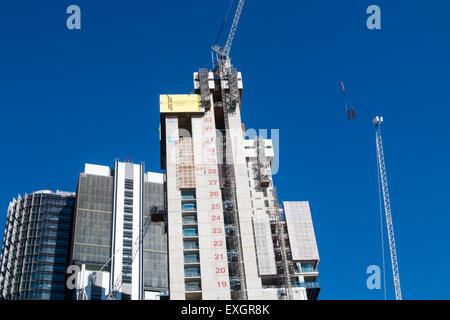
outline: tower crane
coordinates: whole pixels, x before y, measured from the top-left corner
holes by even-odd
[[[376,130],[376,137],[377,159],[379,180],[381,184],[382,193],[384,202],[384,207],[386,219],[386,224],[389,242],[390,252],[392,267],[394,285],[396,300],[402,300],[401,288],[400,284],[399,269],[396,249],[395,242],[390,200],[388,186],[385,163],[381,131],[381,124],[383,121],[383,117],[378,116],[373,119],[373,124]],[[380,214],[382,214],[382,210],[380,206]],[[380,199],[381,197],[381,191],[380,193]]]
[[[230,57],[229,57],[232,44],[237,28],[242,11],[243,7],[245,3],[245,0],[239,0],[236,11],[230,30],[225,46],[221,47],[216,43],[212,48],[217,54],[217,58],[216,59],[218,66],[222,67],[230,67]],[[217,42],[220,36],[220,32],[216,41]],[[223,24],[222,26],[221,30],[223,28]],[[224,21],[226,21],[226,17]]]

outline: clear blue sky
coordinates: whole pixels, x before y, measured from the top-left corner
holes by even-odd
[[[374,133],[371,121],[376,114],[385,117],[383,131],[403,294],[406,299],[450,298],[449,212],[450,178],[449,120],[450,116],[450,2],[444,0],[418,1],[345,0],[341,1],[247,0],[232,51],[233,64],[244,74],[244,88],[242,115],[247,128],[280,128],[280,172],[274,177],[281,200],[310,200],[320,255],[321,299],[383,299],[383,291],[366,289],[366,266],[381,263],[377,179]],[[0,1],[0,151],[0,230],[2,235],[8,203],[17,194],[42,189],[74,191],[85,162],[112,165],[115,158],[145,161],[148,170],[159,171],[158,130],[158,100],[161,93],[188,93],[192,91],[192,73],[202,67],[210,67],[210,45],[214,42],[229,0],[106,1],[102,0],[40,1],[18,1]],[[80,5],[82,12],[82,31],[69,31],[66,27],[66,7],[72,4]],[[380,5],[382,13],[382,30],[372,32],[366,28],[366,8],[372,4]],[[353,122],[346,119],[343,97],[337,88],[340,80],[344,82],[359,118]],[[388,297],[393,298],[390,265],[388,264]]]

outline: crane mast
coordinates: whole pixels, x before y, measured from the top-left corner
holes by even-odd
[[[395,241],[392,217],[390,200],[388,186],[385,163],[382,139],[381,134],[381,124],[383,121],[383,117],[376,116],[373,120],[373,124],[376,130],[376,140],[378,167],[378,172],[381,183],[382,191],[384,202],[384,206],[386,218],[386,224],[389,242],[390,251],[394,284],[396,300],[402,300],[401,288],[400,284],[399,269]]]

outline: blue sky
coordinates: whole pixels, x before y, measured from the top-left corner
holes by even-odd
[[[343,0],[339,1],[247,0],[232,50],[232,62],[243,73],[244,85],[242,116],[247,128],[280,130],[280,172],[274,177],[281,200],[310,200],[320,255],[321,299],[383,299],[383,290],[368,290],[366,268],[370,265],[381,265],[375,138],[371,120],[376,115],[384,115],[383,134],[404,299],[448,299],[450,257],[448,253],[449,237],[450,152],[449,143],[450,3],[444,0],[420,1]],[[159,171],[158,106],[159,94],[192,92],[192,72],[211,65],[210,47],[215,39],[228,5],[229,0],[165,1],[88,1],[84,0],[56,1],[0,1],[0,131],[2,156],[0,160],[0,230],[2,235],[8,203],[17,194],[42,189],[74,191],[85,162],[112,165],[115,158],[145,161],[148,170]],[[66,27],[66,8],[72,4],[80,5],[82,13],[82,30],[70,32]],[[366,29],[366,8],[373,3],[381,7],[382,29],[373,31]],[[343,80],[358,115],[356,122],[346,120],[344,101],[337,84]],[[389,263],[387,269],[388,298],[394,298]]]

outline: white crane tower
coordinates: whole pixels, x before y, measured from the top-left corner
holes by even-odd
[[[385,163],[383,147],[381,133],[381,124],[383,121],[383,117],[378,116],[373,119],[373,124],[376,129],[376,140],[378,167],[379,180],[381,183],[382,192],[384,201],[384,206],[386,218],[386,224],[389,242],[390,251],[394,284],[396,300],[402,300],[398,263],[395,242],[393,225],[390,200],[388,186]],[[380,206],[380,215],[382,210]],[[380,195],[381,198],[381,192]]]

